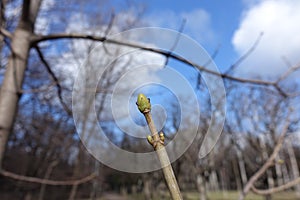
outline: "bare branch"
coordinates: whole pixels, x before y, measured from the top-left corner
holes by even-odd
[[[289,75],[296,71],[300,69],[300,63],[299,63],[296,65],[292,66],[286,58],[283,58],[289,68],[286,72],[279,77],[276,82],[277,84],[288,77]]]
[[[139,94],[138,98],[136,103],[140,111],[144,116],[148,125],[149,129],[151,133],[152,134],[147,137],[148,142],[152,145],[159,159],[161,165],[165,180],[169,189],[171,196],[173,200],[182,200],[182,196],[175,176],[173,170],[172,166],[170,162],[169,157],[164,145],[164,135],[162,132],[159,134],[153,121],[151,113],[151,106],[150,99],[148,98],[144,95],[143,94]]]
[[[258,189],[253,186],[251,187],[253,188],[251,188],[254,193],[261,195],[267,195],[282,191],[290,188],[298,184],[300,184],[300,177],[296,178],[296,179],[289,182],[283,185],[276,187],[264,190],[262,190]]]
[[[108,43],[140,49],[143,50],[160,54],[168,58],[172,58],[176,60],[186,64],[191,67],[196,68],[201,71],[233,81],[243,83],[267,86],[271,86],[275,88],[282,97],[288,97],[288,94],[284,92],[276,82],[269,81],[256,79],[251,79],[236,77],[225,73],[221,73],[207,68],[206,67],[193,62],[172,52],[157,48],[144,46],[144,45],[127,41],[122,41],[108,38],[104,37],[100,37],[92,35],[83,34],[65,33],[60,34],[44,35],[37,35],[33,37],[31,41],[33,45],[37,44],[37,43],[49,40],[68,39],[85,39],[95,41]]]
[[[173,45],[170,49],[170,52],[173,52],[177,46],[180,39],[182,33],[186,24],[187,19],[186,21],[185,17],[182,21],[182,22],[178,31],[178,33],[176,37],[175,41]]]
[[[70,39],[85,39],[102,42],[110,43],[125,46],[136,48],[156,53],[173,58],[190,66],[198,68],[201,71],[205,72],[231,80],[239,82],[248,83],[258,84],[263,85],[274,85],[274,83],[273,82],[265,81],[261,80],[247,79],[236,77],[210,70],[204,67],[186,59],[176,54],[160,49],[151,47],[147,47],[140,44],[122,41],[120,41],[112,39],[108,39],[104,37],[100,37],[91,35],[81,34],[66,34],[62,33],[62,34],[42,35],[38,35],[32,38],[32,44],[37,44],[37,43],[49,40],[65,39],[69,38]]]
[[[182,21],[181,25],[178,31],[178,33],[174,42],[173,46],[170,48],[169,53],[170,54],[166,55],[166,59],[164,65],[164,67],[166,67],[169,61],[169,58],[170,56],[177,46],[178,43],[180,39],[181,34],[183,31],[186,23],[186,19],[184,18]]]
[[[19,26],[25,29],[32,31],[34,28],[35,19],[36,19],[41,3],[41,0],[29,1],[31,0],[24,0],[23,4],[22,5],[22,11],[21,18],[19,24]]]
[[[220,49],[221,45],[218,45],[217,47],[212,54],[209,59],[209,60],[206,61],[203,66],[205,67],[209,65],[216,57]],[[198,89],[200,89],[201,81],[201,75],[202,74],[198,73],[196,87]]]
[[[13,36],[12,33],[11,33],[7,30],[2,27],[0,29],[0,33],[4,36],[8,38],[12,39]]]
[[[263,32],[261,32],[254,43],[252,47],[251,45],[251,48],[243,55],[232,65],[231,66],[225,73],[226,74],[228,74],[234,70],[235,70],[235,68],[239,66],[247,57],[249,57],[250,54],[255,50],[259,43],[263,35]]]
[[[282,90],[280,86],[276,83],[274,84],[273,85],[277,91],[282,95],[280,96],[286,97],[284,98],[288,97],[288,94]]]
[[[22,89],[18,92],[21,94],[25,94],[36,93],[44,92],[48,91],[51,87],[55,86],[58,84],[55,82],[50,83],[52,84],[42,86],[38,88],[30,89],[25,89],[27,90]]]
[[[107,36],[109,33],[113,25],[115,18],[115,16],[114,11],[111,15],[111,18],[109,23],[105,31],[104,36],[104,37],[108,37]],[[110,55],[112,55],[108,50],[106,47],[105,42],[103,42],[103,47],[106,53]]]
[[[25,181],[28,182],[41,184],[58,186],[69,185],[77,185],[82,184],[88,182],[92,180],[97,176],[95,175],[97,174],[93,173],[83,178],[75,180],[62,181],[43,179],[34,177],[30,177],[16,174],[2,169],[0,172],[1,175],[7,177],[21,181]]]
[[[287,93],[287,96],[290,97],[295,97],[300,96],[300,91],[297,92]]]
[[[37,46],[35,46],[35,48],[37,52],[39,57],[46,68],[48,72],[56,84],[58,95],[59,100],[63,107],[66,112],[70,115],[72,113],[70,109],[68,108],[67,104],[63,101],[62,94],[62,88],[60,84],[58,79],[52,70],[50,66],[44,57],[39,47]]]
[[[211,55],[209,60],[206,62],[205,63],[203,66],[207,66],[215,59],[218,54],[221,47],[221,45],[219,44]]]
[[[289,120],[287,120],[287,121],[280,136],[276,145],[271,155],[261,168],[250,178],[248,182],[245,186],[243,190],[240,195],[239,200],[243,200],[247,194],[253,186],[256,181],[264,174],[266,170],[274,164],[274,161],[278,154],[280,150],[284,140],[286,134],[289,126]]]
[[[104,34],[105,36],[106,38],[109,33],[112,27],[115,20],[115,16],[114,12],[112,12],[110,21],[108,25],[106,31],[105,29],[105,34]]]

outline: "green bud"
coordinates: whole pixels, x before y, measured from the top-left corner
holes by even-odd
[[[147,138],[147,142],[148,140],[149,144],[153,145],[153,141],[154,143],[152,136],[148,135]]]
[[[145,112],[149,112],[151,109],[150,99],[145,96],[144,94],[140,93],[138,96],[136,104],[137,104],[138,108],[140,111],[140,112],[144,113]]]

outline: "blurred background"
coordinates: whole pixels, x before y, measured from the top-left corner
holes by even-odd
[[[253,183],[255,188],[268,189],[284,185],[293,181],[299,182],[300,153],[299,88],[300,18],[300,2],[289,0],[238,0],[222,3],[216,0],[188,1],[170,1],[92,0],[88,1],[74,0],[59,1],[51,0],[1,0],[0,65],[0,142],[1,152],[0,199],[156,199],[170,199],[161,170],[145,173],[129,173],[110,168],[93,157],[81,142],[78,131],[93,132],[96,126],[100,126],[110,141],[121,148],[131,152],[149,152],[153,149],[146,141],[146,132],[143,138],[128,135],[118,126],[110,109],[113,92],[117,83],[125,74],[136,66],[155,63],[151,70],[139,74],[123,84],[120,91],[126,91],[135,80],[164,80],[169,74],[162,75],[160,71],[169,66],[185,78],[193,90],[200,108],[199,124],[195,124],[192,114],[181,113],[181,105],[193,114],[195,106],[184,89],[175,94],[167,88],[155,84],[138,87],[129,99],[129,115],[121,116],[123,127],[130,131],[129,118],[142,127],[147,124],[135,105],[137,92],[145,92],[153,105],[161,105],[153,110],[153,117],[158,129],[164,131],[167,144],[175,137],[181,125],[181,134],[187,134],[196,127],[197,134],[189,148],[172,165],[180,187],[185,199],[236,199],[256,172],[272,157],[277,143],[282,144],[267,170]],[[179,39],[167,38],[172,44],[165,54],[139,49],[136,54],[124,56],[126,45],[107,44],[100,50],[94,50],[107,37],[129,29],[149,26],[172,29],[186,35],[202,46],[211,59],[195,63],[198,67],[170,56],[176,50]],[[76,78],[88,64],[96,61],[91,52],[101,61],[101,66],[110,65],[96,85],[95,106],[98,122],[76,128],[72,111],[72,93]],[[217,123],[223,116],[225,120],[221,135],[211,152],[203,158],[198,155],[211,123]],[[247,199],[300,199],[300,184],[293,184],[283,192],[265,195],[251,193]],[[135,42],[146,47],[160,47],[135,36],[121,40]],[[222,77],[227,97],[219,94],[219,84],[211,85],[214,76]],[[192,56],[185,59],[192,61],[198,55],[188,47],[181,47]],[[219,71],[215,75],[206,69],[211,65],[216,65]],[[82,121],[89,121],[89,113],[83,113],[79,117]],[[211,96],[220,97],[219,101],[212,102]],[[123,57],[111,63],[110,57]],[[183,106],[178,100],[178,96],[185,100]],[[120,108],[127,108],[127,103],[120,103]],[[221,108],[226,97],[225,112]],[[91,137],[91,142],[102,142]],[[110,149],[105,150],[110,156]]]

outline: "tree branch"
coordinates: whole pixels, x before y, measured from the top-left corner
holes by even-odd
[[[172,58],[176,60],[186,64],[191,67],[196,68],[200,71],[208,73],[226,79],[237,82],[268,86],[274,87],[279,94],[284,97],[288,97],[288,94],[283,91],[280,87],[277,82],[268,81],[256,79],[251,79],[236,77],[225,73],[221,73],[213,70],[207,69],[206,67],[193,62],[172,52],[157,48],[144,46],[144,45],[127,41],[121,41],[105,37],[101,37],[97,36],[84,34],[66,33],[59,33],[61,34],[43,35],[37,35],[33,36],[31,41],[33,45],[35,45],[40,42],[51,40],[66,39],[85,39],[95,41],[108,43],[140,49],[143,50],[160,54],[167,57]]]
[[[37,0],[33,1],[29,0],[24,0],[22,6],[22,12],[20,21],[18,26],[31,32],[34,30],[34,24],[41,4],[41,0]]]
[[[97,174],[93,173],[83,178],[75,180],[61,181],[51,180],[38,178],[34,177],[30,177],[16,174],[2,169],[0,172],[0,174],[6,177],[7,177],[21,181],[24,181],[34,183],[50,185],[58,186],[69,185],[77,185],[85,183],[90,181],[96,177],[96,175]]]
[[[288,64],[287,64],[289,67],[290,68],[277,79],[276,84],[280,84],[278,83],[285,79],[291,74],[296,71],[300,69],[300,62],[299,64],[292,66]],[[289,62],[285,59],[284,59],[286,63]]]
[[[40,86],[39,88],[27,89],[23,90],[25,89],[23,89],[18,92],[21,94],[27,94],[36,93],[45,92],[47,91],[54,86],[58,85],[57,84],[56,82],[52,82],[51,84]]]
[[[255,50],[259,43],[263,35],[263,32],[261,32],[254,43],[247,52],[243,55],[232,65],[231,66],[225,73],[226,74],[228,74],[236,69],[236,67],[240,65],[240,63],[241,63]]]
[[[282,191],[290,188],[298,184],[300,184],[300,177],[296,178],[296,179],[289,182],[283,185],[276,187],[264,190],[262,190],[258,189],[253,186],[251,187],[253,188],[251,188],[254,193],[261,195],[267,195]]]
[[[108,35],[110,31],[113,26],[113,24],[115,20],[115,16],[114,12],[112,12],[110,21],[104,33],[104,37],[108,37],[106,36]],[[112,55],[108,50],[106,47],[105,43],[103,43],[103,47],[105,52],[109,55]]]
[[[170,49],[168,55],[166,55],[166,59],[164,65],[165,68],[167,66],[169,62],[169,58],[171,54],[175,49],[177,46],[181,36],[181,34],[183,31],[186,23],[186,19],[184,18],[182,21],[181,26],[180,26],[175,40],[173,45]]]
[[[243,200],[247,194],[252,188],[254,184],[265,172],[268,168],[274,164],[274,161],[281,148],[283,142],[288,129],[289,124],[289,120],[287,120],[287,121],[280,136],[276,145],[271,155],[261,168],[251,177],[245,186],[243,190],[240,195],[239,200]]]
[[[56,84],[58,96],[59,100],[63,107],[66,112],[67,112],[70,116],[72,112],[71,111],[63,100],[62,95],[62,88],[60,84],[58,79],[52,70],[50,66],[44,57],[39,47],[36,44],[35,48],[37,52],[40,59],[46,68],[48,72],[54,81],[55,85]]]
[[[166,182],[172,198],[174,200],[182,200],[182,196],[175,176],[166,150],[164,144],[164,134],[162,133],[158,134],[158,132],[153,121],[151,113],[151,106],[150,99],[149,99],[144,95],[139,93],[138,98],[136,103],[138,107],[138,108],[145,118],[151,133],[152,134],[147,137],[148,142],[152,145],[159,159],[162,169],[164,176]]]
[[[13,36],[12,33],[11,33],[7,30],[2,27],[0,29],[0,33],[4,36],[10,39],[12,39]]]

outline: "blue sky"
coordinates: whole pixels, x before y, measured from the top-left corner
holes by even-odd
[[[209,54],[213,54],[216,49],[220,50],[214,60],[221,71],[225,70],[231,65],[254,44],[261,32],[265,33],[256,49],[238,68],[235,75],[240,76],[250,76],[268,78],[274,79],[288,69],[287,62],[294,66],[300,63],[299,55],[300,53],[300,12],[300,1],[290,0],[236,0],[232,1],[208,0],[201,0],[195,1],[191,0],[179,1],[166,0],[136,1],[131,4],[127,1],[119,0],[113,0],[108,2],[117,14],[115,24],[120,25],[137,18],[148,26],[168,28],[178,30],[181,25],[183,19],[187,20],[183,33],[194,39],[206,49]],[[85,32],[99,31],[99,27],[88,27],[89,18],[84,17],[89,14],[84,11],[81,13],[72,13],[68,20],[67,31]],[[130,5],[136,8],[136,3],[145,8],[140,16],[133,12],[135,11],[129,9]],[[93,4],[81,3],[88,7]],[[53,4],[54,0],[48,0],[44,2],[49,2]],[[47,18],[39,21],[47,21]],[[109,15],[106,19],[110,19]],[[81,25],[78,21],[82,21]]]
[[[287,0],[238,0],[230,1],[208,0],[195,1],[191,0],[182,1],[160,0],[154,0],[145,2],[146,8],[146,12],[143,16],[150,25],[178,30],[181,24],[183,18],[188,19],[183,32],[197,41],[211,54],[219,47],[219,51],[215,60],[220,70],[224,70],[232,64],[254,44],[261,32],[265,33],[264,34],[256,50],[239,68],[239,76],[246,76],[250,74],[256,76],[264,76],[269,78],[276,77],[288,68],[283,57],[293,65],[299,64],[298,56],[300,52],[300,24],[299,26],[300,15],[298,11],[300,7],[299,1]]]
[[[203,10],[209,14],[209,19],[210,23],[209,25],[213,35],[213,41],[198,40],[197,33],[189,31],[187,27],[190,23],[189,19],[187,19],[186,26],[185,30],[183,32],[199,42],[211,55],[218,48],[220,48],[217,56],[215,61],[222,70],[228,67],[236,60],[238,56],[235,52],[231,44],[231,40],[234,32],[238,27],[244,4],[240,1],[235,0],[233,1],[228,1],[225,3],[218,0],[213,0],[195,1],[191,0],[183,1],[176,1],[176,2],[169,0],[161,1],[155,0],[153,1],[148,1],[146,5],[147,5],[147,14],[151,16],[162,12],[187,13],[191,13],[197,10]],[[176,27],[171,27],[167,20],[165,24],[160,24],[158,25],[170,28],[176,28]],[[181,21],[178,21],[177,24],[177,29],[181,26]]]

